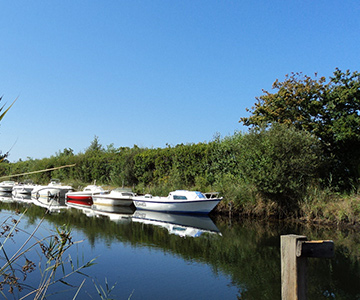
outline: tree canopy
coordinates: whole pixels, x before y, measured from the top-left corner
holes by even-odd
[[[240,118],[240,122],[247,126],[255,127],[268,126],[279,123],[294,127],[298,129],[307,131],[316,136],[321,142],[327,167],[325,173],[330,173],[337,176],[340,181],[349,179],[358,181],[360,174],[360,72],[351,73],[348,69],[345,73],[337,68],[328,82],[325,77],[319,77],[315,73],[315,79],[301,73],[294,73],[286,76],[283,82],[276,80],[272,87],[275,92],[271,93],[265,90],[263,95],[256,98],[257,102],[251,109],[246,109],[252,116]]]

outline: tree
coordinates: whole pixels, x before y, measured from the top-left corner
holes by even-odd
[[[94,138],[94,139],[91,143],[89,147],[86,149],[86,153],[91,152],[100,152],[104,150],[102,145],[101,145],[99,141],[99,137],[95,135]]]
[[[258,102],[250,109],[246,110],[253,115],[239,119],[244,125],[253,127],[270,126],[276,123],[282,123],[313,134],[320,140],[324,154],[324,174],[331,174],[338,184],[344,187],[348,187],[360,178],[360,172],[360,73],[347,71],[344,73],[337,68],[327,84],[324,77],[313,79],[301,73],[293,73],[285,78],[284,83],[277,80],[273,83],[274,94],[264,90],[264,95],[256,98]]]

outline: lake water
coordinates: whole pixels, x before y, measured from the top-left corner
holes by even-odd
[[[280,223],[270,223],[246,220],[173,215],[125,209],[116,213],[60,207],[47,214],[47,209],[30,200],[11,202],[10,198],[3,198],[0,204],[0,223],[10,222],[10,216],[20,219],[21,214],[16,215],[15,212],[22,212],[27,209],[18,226],[19,231],[10,240],[4,241],[4,237],[0,237],[8,257],[18,249],[38,224],[42,221],[31,242],[53,234],[55,230],[65,224],[71,229],[72,241],[82,241],[71,246],[65,253],[66,258],[70,255],[74,266],[82,265],[95,257],[95,264],[82,270],[84,274],[75,274],[65,280],[69,285],[59,283],[48,288],[49,299],[72,299],[77,292],[77,287],[83,282],[76,299],[102,299],[96,291],[113,287],[109,297],[115,299],[281,299],[280,242],[280,235],[292,233],[306,235],[309,240],[330,239],[335,242],[335,257],[331,259],[309,259],[308,285],[308,299],[360,299],[360,235],[353,231],[340,231],[332,228],[293,226]],[[40,265],[23,281],[30,287],[38,286],[41,278],[40,269],[44,268],[46,260],[39,246],[26,253],[26,257]],[[30,290],[26,289],[21,292],[15,292],[16,300]],[[0,251],[1,266],[5,263],[4,252]],[[72,272],[69,262],[65,267],[65,273]],[[62,269],[57,269],[57,278],[62,277]],[[19,276],[21,266],[17,264],[16,269]],[[3,293],[7,295],[8,286],[4,286]]]

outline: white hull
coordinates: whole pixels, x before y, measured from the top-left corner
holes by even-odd
[[[171,201],[170,203],[166,197],[155,197],[151,199],[141,198],[137,198],[133,199],[134,204],[137,209],[141,209],[155,211],[171,212],[186,213],[196,213],[207,214],[212,211],[215,207],[220,201],[221,199],[196,200],[192,201],[187,200],[182,202],[178,201],[177,202]]]
[[[108,207],[117,206],[128,206],[132,205],[133,201],[133,197],[136,195],[131,192],[123,191],[118,190],[114,190],[107,194],[103,194],[95,195],[93,197],[93,204],[98,207],[105,206],[110,206]]]
[[[0,183],[0,192],[12,192],[13,186],[14,188],[15,182],[13,181],[4,181]]]
[[[31,193],[36,186],[34,185],[15,185],[12,190],[12,194],[15,196],[19,194],[24,195],[31,195]]]
[[[132,198],[121,198],[107,197],[103,197],[106,195],[95,195],[97,196],[93,196],[93,201],[94,205],[101,206],[130,206],[133,202]]]
[[[169,193],[168,197],[153,197],[152,195],[148,195],[136,197],[133,198],[133,202],[137,209],[141,209],[145,210],[165,212],[186,213],[207,214],[214,209],[217,204],[223,199],[221,198],[207,198],[203,193],[196,191],[178,190]]]

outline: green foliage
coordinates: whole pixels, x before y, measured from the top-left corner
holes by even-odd
[[[264,95],[257,98],[258,101],[252,109],[248,111],[253,114],[249,117],[244,117],[239,120],[245,125],[257,128],[266,125],[272,125],[278,123],[294,126],[298,129],[309,132],[317,136],[322,145],[324,166],[322,173],[323,179],[328,178],[330,173],[337,186],[344,188],[351,188],[353,184],[357,182],[360,176],[359,170],[360,162],[360,73],[347,71],[344,73],[337,68],[332,78],[325,84],[325,78],[313,79],[298,73],[286,77],[284,82],[275,81],[272,88],[276,90],[274,94],[264,90]]]
[[[177,189],[196,189],[205,192],[217,190],[227,199],[223,203],[230,203],[239,210],[248,211],[253,207],[275,203],[286,210],[294,210],[306,197],[312,184],[322,183],[322,188],[330,188],[334,191],[355,190],[359,189],[360,167],[360,73],[341,72],[337,69],[328,84],[324,77],[313,79],[300,73],[288,75],[284,82],[276,81],[273,86],[275,93],[265,91],[251,111],[252,116],[240,119],[246,126],[253,126],[249,133],[236,132],[232,135],[223,138],[216,136],[209,143],[183,144],[153,149],[134,147],[124,147],[116,148],[113,143],[104,148],[96,135],[84,153],[75,154],[71,148],[66,148],[52,157],[39,160],[30,159],[12,164],[0,164],[0,175],[16,174],[53,168],[71,164],[76,166],[15,178],[19,181],[30,179],[39,184],[47,183],[54,177],[77,188],[95,181],[103,185],[132,187],[137,193],[151,193],[165,196],[169,191]]]
[[[241,146],[241,157],[240,166],[247,181],[255,186],[258,191],[265,196],[280,203],[284,207],[292,208],[301,197],[307,186],[315,176],[317,170],[319,158],[319,143],[317,139],[306,132],[282,125],[276,124],[269,129],[253,130],[245,137]]]

